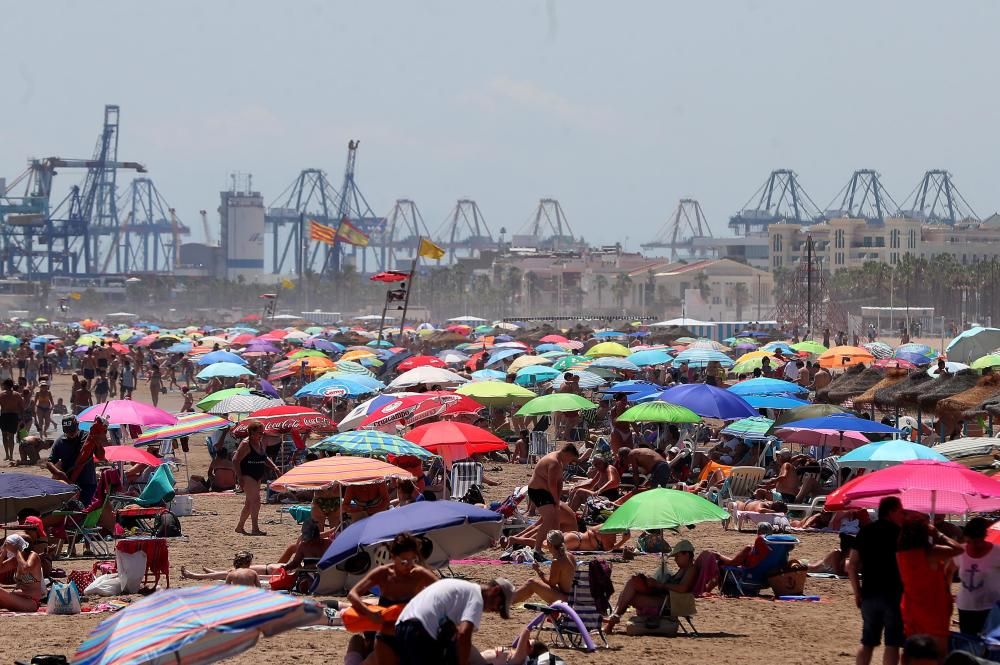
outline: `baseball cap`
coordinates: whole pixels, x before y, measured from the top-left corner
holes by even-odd
[[[46,532],[42,520],[36,516],[29,516],[24,519],[24,525],[34,527],[35,531],[41,539],[46,539]]]
[[[78,428],[79,423],[77,417],[74,415],[67,415],[62,419],[61,423],[62,429],[74,429]]]
[[[512,604],[515,591],[514,585],[507,578],[495,578],[492,583],[500,588],[503,594],[503,604],[498,612],[503,619],[510,619],[510,608]]]
[[[694,553],[694,546],[690,541],[685,539],[678,542],[671,548],[670,556],[675,556],[678,554],[686,552],[692,554]]]

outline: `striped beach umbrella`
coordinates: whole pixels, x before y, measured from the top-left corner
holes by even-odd
[[[208,409],[208,413],[216,415],[228,415],[234,413],[240,414],[245,413],[247,414],[255,411],[273,406],[280,406],[284,404],[283,400],[264,396],[257,394],[251,394],[238,394],[230,396],[216,403]]]
[[[733,363],[733,359],[721,352],[712,350],[702,349],[688,349],[680,352],[674,359],[673,366],[679,366],[684,363],[691,367],[702,367],[707,366],[710,362],[715,361],[719,362],[722,367],[730,367]]]
[[[579,385],[581,389],[588,390],[600,387],[608,383],[602,376],[590,371],[577,371],[573,370],[572,374],[579,379]],[[564,374],[561,374],[552,381],[552,387],[558,390],[565,382]]]
[[[162,440],[184,437],[203,432],[224,428],[232,424],[227,419],[206,413],[190,413],[179,415],[176,424],[156,427],[147,430],[135,440],[135,445],[143,445]]]
[[[720,433],[738,437],[766,437],[768,431],[773,424],[773,420],[762,416],[754,416],[741,419],[733,422],[724,428]]]
[[[598,358],[591,363],[591,367],[598,367],[637,372],[640,368],[629,359],[612,356]]]
[[[334,363],[334,371],[352,374],[362,374],[374,377],[374,373],[359,363],[349,360],[339,360]]]
[[[323,489],[337,483],[361,482],[388,478],[413,479],[412,474],[402,468],[374,459],[360,457],[340,456],[310,461],[293,468],[271,483],[270,488],[276,492],[297,491],[305,491]]]
[[[216,584],[212,585],[165,589],[139,600],[100,623],[80,646],[73,659],[74,665],[124,665],[182,663],[189,665],[213,663],[236,655],[254,646],[261,636],[270,636],[301,626],[313,624],[322,616],[323,608],[313,601],[252,587]]]
[[[353,456],[413,455],[423,459],[428,459],[434,456],[430,451],[401,437],[374,430],[360,430],[349,432],[343,432],[329,436],[310,446],[310,450],[333,452]]]

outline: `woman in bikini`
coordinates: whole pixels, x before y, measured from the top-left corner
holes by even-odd
[[[50,425],[55,426],[51,419],[51,415],[53,404],[53,398],[47,381],[42,381],[39,385],[38,392],[35,399],[35,416],[36,428],[43,439],[46,438]]]
[[[3,547],[4,556],[16,558],[16,568],[14,576],[14,583],[15,587],[13,591],[0,590],[0,608],[17,612],[36,612],[39,608],[42,595],[42,585],[43,577],[41,557],[35,552],[30,550],[27,541],[19,535],[13,534],[6,538]]]
[[[240,472],[240,485],[244,495],[244,504],[235,532],[247,535],[267,535],[260,530],[258,521],[261,504],[260,493],[260,484],[270,471],[280,475],[280,473],[272,460],[266,455],[263,442],[263,423],[253,420],[247,424],[248,436],[240,442],[233,459]],[[251,534],[245,532],[245,525],[248,518],[251,522]]]
[[[515,591],[513,603],[520,603],[536,595],[548,604],[569,599],[576,569],[576,559],[568,552],[564,535],[561,531],[551,530],[546,537],[546,545],[552,557],[551,566],[547,577],[536,560],[532,566],[538,578],[529,580]]]

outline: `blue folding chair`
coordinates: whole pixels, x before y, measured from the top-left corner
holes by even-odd
[[[762,588],[768,586],[768,574],[781,569],[787,565],[791,551],[800,541],[795,536],[782,534],[763,536],[769,550],[763,560],[751,567],[724,567],[721,591],[724,595],[733,596],[757,596]]]

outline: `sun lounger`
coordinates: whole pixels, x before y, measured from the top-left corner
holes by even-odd
[[[816,513],[822,512],[825,506],[826,496],[816,496],[811,502],[802,504],[787,504],[788,514],[801,514],[802,519],[807,518]]]
[[[716,501],[717,505],[724,506],[728,501],[744,500],[753,496],[754,492],[764,477],[765,469],[761,467],[733,467],[719,491]]]
[[[786,514],[778,513],[763,513],[751,511],[744,511],[736,508],[736,501],[731,501],[726,504],[726,510],[731,514],[730,524],[734,524],[737,531],[742,531],[745,524],[751,524],[755,527],[763,522],[772,525],[777,530],[783,530],[790,527],[790,523]]]

